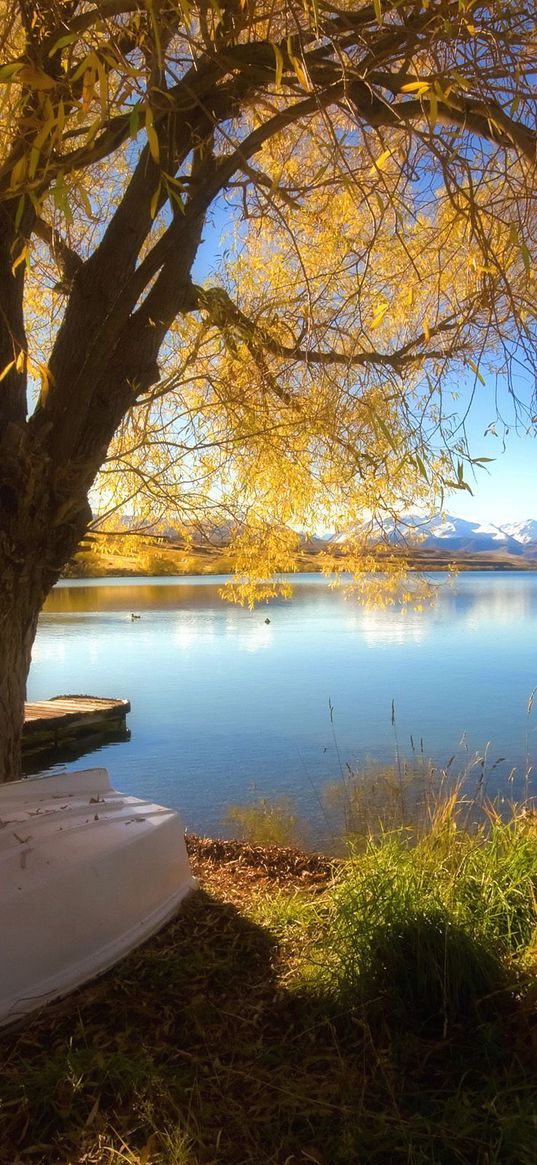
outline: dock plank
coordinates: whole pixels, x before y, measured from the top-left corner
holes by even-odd
[[[25,716],[22,739],[23,752],[28,748],[34,748],[39,737],[39,747],[48,748],[52,745],[60,746],[65,737],[74,734],[83,735],[86,730],[93,734],[101,725],[105,730],[111,722],[124,725],[126,717],[131,708],[129,700],[85,695],[63,695],[43,701],[25,703]]]

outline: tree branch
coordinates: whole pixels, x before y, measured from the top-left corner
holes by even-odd
[[[59,268],[62,278],[62,282],[65,286],[59,289],[68,292],[73,281],[83,265],[83,260],[62,238],[58,231],[54,230],[44,219],[39,216],[34,221],[34,233],[48,246],[53,257]]]
[[[285,345],[276,340],[271,334],[248,318],[221,287],[205,289],[193,284],[196,309],[205,311],[211,324],[220,330],[231,329],[245,342],[254,357],[261,351],[285,360],[299,361],[308,364],[324,366],[341,366],[351,368],[370,366],[384,366],[399,371],[412,364],[428,359],[445,357],[445,352],[427,347],[427,351],[420,350],[430,343],[431,338],[440,337],[456,330],[460,322],[460,312],[441,321],[426,334],[422,333],[393,352],[380,352],[373,350],[351,354],[334,351],[325,351]]]

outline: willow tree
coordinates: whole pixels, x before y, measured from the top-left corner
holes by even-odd
[[[251,536],[239,546],[246,568],[264,572],[285,562],[286,539],[270,533],[328,513],[373,514],[463,482],[462,445],[443,408],[447,374],[458,366],[481,378],[480,362],[531,359],[535,310],[534,229],[536,10],[532,0],[480,4],[477,0],[344,0],[339,4],[308,0],[4,0],[0,22],[1,163],[0,168],[0,659],[0,779],[16,776],[26,679],[39,608],[92,519],[88,496],[103,464],[120,471],[130,492],[141,483],[154,505],[173,502],[184,515],[201,503],[239,506]],[[211,216],[235,232],[232,253],[210,279],[196,279],[196,263]]]

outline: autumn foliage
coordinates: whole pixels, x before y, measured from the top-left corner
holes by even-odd
[[[448,395],[459,379],[478,392],[496,375],[511,386],[514,366],[533,367],[535,331],[536,10],[534,1],[485,4],[472,0],[378,0],[354,3],[157,0],[5,0],[0,17],[0,568],[4,598],[4,690],[0,694],[0,735],[10,742],[0,769],[12,773],[27,668],[40,604],[91,521],[88,493],[101,512],[124,506],[146,519],[231,525],[241,569],[255,579],[288,566],[295,530],[340,524],[352,529],[367,515],[374,525],[408,507],[437,505],[445,488],[464,488],[471,457]],[[359,567],[364,546],[355,544],[353,565]]]

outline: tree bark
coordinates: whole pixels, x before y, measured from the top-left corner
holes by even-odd
[[[0,783],[20,777],[20,748],[27,677],[39,614],[46,596],[58,578],[63,567],[74,552],[91,519],[91,513],[87,498],[87,483],[76,480],[76,475],[60,475],[38,443],[33,440],[28,426],[9,422],[0,437]]]
[[[0,563],[0,585],[2,597],[0,623],[0,781],[17,780],[21,774],[21,737],[24,719],[24,703],[26,696],[26,684],[37,623],[44,596],[41,581],[29,569],[30,564],[26,563],[17,569],[4,558]]]

